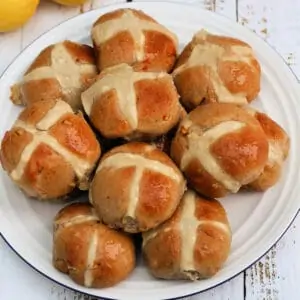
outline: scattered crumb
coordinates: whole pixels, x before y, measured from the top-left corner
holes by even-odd
[[[212,11],[215,11],[216,4],[216,0],[205,0],[204,3],[205,9]]]
[[[260,32],[265,35],[266,38],[268,34],[268,32],[267,28],[265,28],[260,31]]]
[[[286,60],[288,65],[291,66],[295,64],[295,60],[294,53],[289,53],[287,54],[287,58]]]
[[[246,17],[241,17],[240,21],[239,21],[242,26],[243,24],[243,26],[249,23],[248,19],[244,18]]]

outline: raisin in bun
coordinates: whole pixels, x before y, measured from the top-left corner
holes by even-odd
[[[182,121],[172,142],[171,149],[171,156],[184,173],[190,185],[200,193],[206,196],[215,198],[222,197],[229,193],[235,193],[239,191],[240,187],[249,183],[256,179],[263,170],[268,158],[268,142],[267,137],[256,118],[250,115],[246,110],[236,104],[212,103],[199,106],[188,114],[186,118]]]
[[[94,127],[106,138],[120,138],[133,139],[145,137],[149,138],[159,136],[167,132],[177,124],[182,113],[182,108],[180,104],[178,95],[171,75],[164,73],[142,72],[134,71],[131,66],[125,64],[121,64],[104,70],[97,79],[81,96],[84,109]]]
[[[221,269],[228,257],[231,245],[231,231],[225,211],[221,204],[216,200],[212,199],[208,200],[199,196],[193,190],[188,190],[184,195],[182,200],[176,211],[170,219],[161,225],[147,232],[143,233],[143,254],[149,271],[156,277],[166,279],[186,279],[195,280],[212,277]]]
[[[288,155],[290,147],[290,139],[288,135],[282,127],[268,116],[264,113],[255,110],[251,108],[246,109],[258,120],[264,131],[268,139],[269,147],[268,159],[263,171],[255,180],[247,185],[247,187],[256,190],[260,191],[264,191],[268,189],[276,184],[280,178],[284,162]]]
[[[247,44],[237,39],[214,35],[202,30],[195,34],[191,42],[185,47],[178,60],[173,73],[175,83],[183,103],[187,109],[191,110],[203,102],[223,102],[239,104],[246,104],[256,98],[260,90],[260,81],[261,73],[260,66],[254,55],[252,48]]]
[[[66,195],[76,187],[86,190],[88,186],[89,177],[100,155],[100,146],[94,134],[82,116],[74,114],[70,106],[65,102],[60,100],[52,101],[39,101],[25,108],[21,113],[11,129],[6,132],[2,141],[0,155],[2,167],[6,170],[11,179],[29,196],[41,199],[49,199],[58,198]]]
[[[133,233],[147,230],[156,226],[170,218],[178,205],[183,193],[185,189],[185,181],[180,171],[168,156],[154,146],[146,143],[133,142],[114,148],[105,154],[101,159],[90,187],[90,201],[93,205],[100,219],[111,227],[116,228],[121,228],[125,231]]]
[[[123,233],[111,229],[101,223],[90,205],[83,203],[73,203],[60,210],[56,216],[54,222],[53,247],[53,264],[56,269],[67,274],[77,283],[86,287],[101,288],[110,287],[126,279],[133,270],[135,266],[135,253],[134,244],[131,238]]]
[[[104,14],[94,23],[91,34],[97,57],[97,65],[100,70],[122,63],[126,63],[132,65],[135,69],[147,71],[170,71],[175,63],[177,53],[178,41],[176,35],[160,24],[152,18],[139,10],[127,9],[120,9]]]
[[[69,41],[65,41],[60,43],[54,44],[49,46],[43,50],[41,52],[27,70],[24,75],[23,79],[17,84],[12,87],[12,91],[11,98],[14,103],[27,105],[38,101],[47,100],[54,100],[60,98],[70,104],[73,109],[77,110],[81,108],[81,102],[80,97],[81,93],[90,83],[97,74],[93,50],[90,46],[80,44]]]

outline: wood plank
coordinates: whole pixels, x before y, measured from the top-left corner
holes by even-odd
[[[275,1],[263,0],[259,1],[247,0],[238,0],[238,12],[239,22],[252,30],[269,43],[285,60],[292,69],[298,78],[300,78],[300,38],[299,34],[300,26],[299,20],[300,8],[300,2],[292,0],[282,1]]]
[[[245,284],[246,290],[246,300],[263,299],[267,300],[290,299],[297,299],[296,295],[300,295],[300,288],[297,275],[300,271],[300,263],[298,259],[300,251],[299,229],[300,227],[300,217],[297,217],[295,221],[284,237],[268,252],[266,256],[257,263],[246,272]]]
[[[259,1],[243,0],[239,0],[238,5],[238,17],[239,23],[247,27],[255,32],[262,38],[268,42],[284,59],[292,69],[299,79],[300,77],[300,66],[299,62],[300,54],[300,39],[298,33],[300,29],[300,25],[298,17],[300,12],[300,3],[290,0],[284,2],[263,0]],[[299,239],[300,217],[298,217],[286,235],[256,264],[247,270],[245,280],[246,295],[245,299],[249,300],[260,299],[272,300],[283,299],[294,299],[300,292],[300,287],[294,275],[300,273],[300,263],[297,259],[299,251]]]

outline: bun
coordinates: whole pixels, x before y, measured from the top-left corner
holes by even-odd
[[[234,193],[238,192],[241,186],[249,183],[256,179],[261,173],[267,161],[268,155],[268,143],[267,138],[258,121],[244,109],[234,104],[214,103],[199,106],[191,112],[188,115],[181,123],[176,134],[171,146],[171,156],[184,173],[190,185],[200,193],[208,197],[218,198],[223,197],[229,192]]]
[[[201,103],[220,102],[239,104],[246,104],[255,99],[260,90],[260,81],[261,73],[260,66],[254,55],[252,48],[247,44],[237,39],[214,35],[202,30],[195,34],[192,40],[184,49],[179,57],[173,73],[175,84],[181,97],[181,100],[187,109],[191,110]]]
[[[120,228],[127,232],[138,232],[145,231],[158,225],[168,219],[172,215],[179,203],[185,188],[185,182],[181,173],[169,157],[164,153],[153,146],[148,144],[135,142],[126,144],[115,148],[108,152],[102,157],[91,185],[90,192],[90,200],[98,214],[100,220],[111,227]]]
[[[151,273],[156,277],[166,279],[185,279],[196,280],[210,277],[216,274],[223,265],[229,254],[231,243],[231,232],[225,211],[219,202],[215,200],[208,200],[197,195],[194,191],[188,190],[184,195],[181,203],[172,217],[167,221],[158,227],[147,232],[143,233],[143,252],[146,263]]]
[[[126,279],[133,270],[135,266],[135,251],[133,242],[130,237],[120,232],[115,231],[100,223],[91,206],[87,204],[76,203],[67,206],[58,212],[55,218],[54,225],[53,250],[53,264],[56,269],[67,274],[77,283],[86,287],[101,288],[110,287]]]
[[[178,41],[176,35],[171,32],[152,18],[139,10],[129,9],[120,9],[102,15],[94,24],[92,30],[92,38],[97,57],[97,65],[100,70],[122,63],[126,63],[133,66],[136,70],[153,71],[164,71],[169,72],[172,68],[175,62],[177,53]]]
[[[94,134],[82,116],[73,114],[71,107],[65,102],[60,100],[54,101],[38,101],[23,110],[14,124],[11,130],[6,132],[1,144],[1,150],[0,154],[2,166],[7,172],[12,180],[29,196],[41,199],[49,199],[58,198],[66,195],[70,192],[77,186],[81,189],[87,189],[89,177],[101,153],[100,145],[96,139]]]
[[[280,179],[283,165],[288,155],[290,147],[290,139],[284,129],[267,115],[251,108],[247,108],[248,112],[249,112],[258,120],[268,139],[269,147],[268,159],[263,171],[256,180],[255,180],[246,186],[258,191],[264,191],[275,185],[278,181]]]
[[[69,41],[65,41],[60,43],[54,44],[49,46],[42,51],[30,66],[26,72],[21,82],[12,87],[11,100],[16,104],[21,104],[28,105],[38,101],[61,99],[67,102],[75,110],[81,109],[80,93],[86,88],[97,73],[93,51],[91,47]]]
[[[133,68],[125,64],[121,64],[110,68],[103,71],[93,85],[90,86],[86,91],[82,93],[82,104],[94,127],[106,138],[117,138],[124,137],[128,139],[144,137],[155,137],[166,133],[178,123],[182,110],[177,92],[170,74],[164,73],[136,72]]]

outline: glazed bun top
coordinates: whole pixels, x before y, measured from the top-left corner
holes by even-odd
[[[213,199],[205,199],[191,190],[187,190],[183,196],[180,204],[175,212],[170,219],[153,229],[143,233],[143,250],[147,265],[154,276],[167,279],[189,279],[193,280],[211,277],[221,268],[228,257],[231,245],[231,230],[225,210],[219,202]]]
[[[155,71],[170,71],[175,62],[178,43],[177,36],[146,14],[139,10],[129,9],[120,9],[103,15],[95,22],[92,31],[92,36],[98,59],[98,67],[102,70],[107,67],[122,63],[127,63],[140,70]]]
[[[90,46],[76,43],[66,40],[66,41],[51,45],[46,48],[40,53],[27,70],[21,82],[13,87],[11,97],[13,102],[17,104],[31,104],[37,101],[61,99],[67,102],[75,110],[81,108],[80,94],[88,85],[92,79],[97,73],[93,50]]]
[[[257,178],[262,171],[267,161],[268,155],[268,143],[267,138],[258,121],[244,109],[238,105],[226,103],[212,103],[199,106],[188,114],[181,123],[171,146],[171,156],[184,172],[190,183],[197,191],[209,197],[218,197],[225,196],[227,190],[233,193],[237,193],[242,185],[249,183]]]
[[[1,160],[2,166],[8,173],[12,180],[18,184],[28,195],[39,198],[46,199],[60,197],[72,190],[76,185],[83,189],[88,189],[88,184],[89,176],[95,165],[100,155],[101,151],[100,146],[94,134],[82,116],[74,114],[70,106],[65,102],[61,100],[54,101],[39,101],[27,107],[23,110],[14,124],[11,130],[7,131],[1,143]]]
[[[168,219],[175,210],[178,205],[185,188],[185,181],[181,173],[169,156],[159,150],[155,146],[145,143],[131,142],[114,148],[105,154],[100,161],[91,185],[89,196],[90,200],[98,214],[100,219],[106,224],[114,228],[123,228],[125,231],[134,233],[144,231],[154,227]]]
[[[68,274],[77,283],[86,287],[101,288],[112,286],[127,278],[135,266],[135,250],[133,241],[131,237],[122,233],[109,228],[100,222],[93,209],[88,203],[72,203],[60,210],[55,217],[54,221],[53,244],[53,265],[60,271]]]
[[[214,35],[202,30],[195,34],[192,40],[184,49],[179,57],[173,74],[184,104],[189,108],[193,108],[202,102],[226,102],[238,104],[246,104],[254,99],[260,90],[260,76],[261,72],[259,64],[255,57],[254,52],[250,46],[240,40],[228,37]],[[199,91],[194,91],[194,89],[199,89]]]
[[[131,139],[143,136],[154,137],[168,132],[179,120],[182,110],[177,92],[172,79],[172,76],[163,72],[137,72],[130,66],[126,64],[121,64],[106,69],[99,75],[97,79],[81,96],[84,109],[87,115],[96,129],[106,138],[117,138],[121,137]]]

